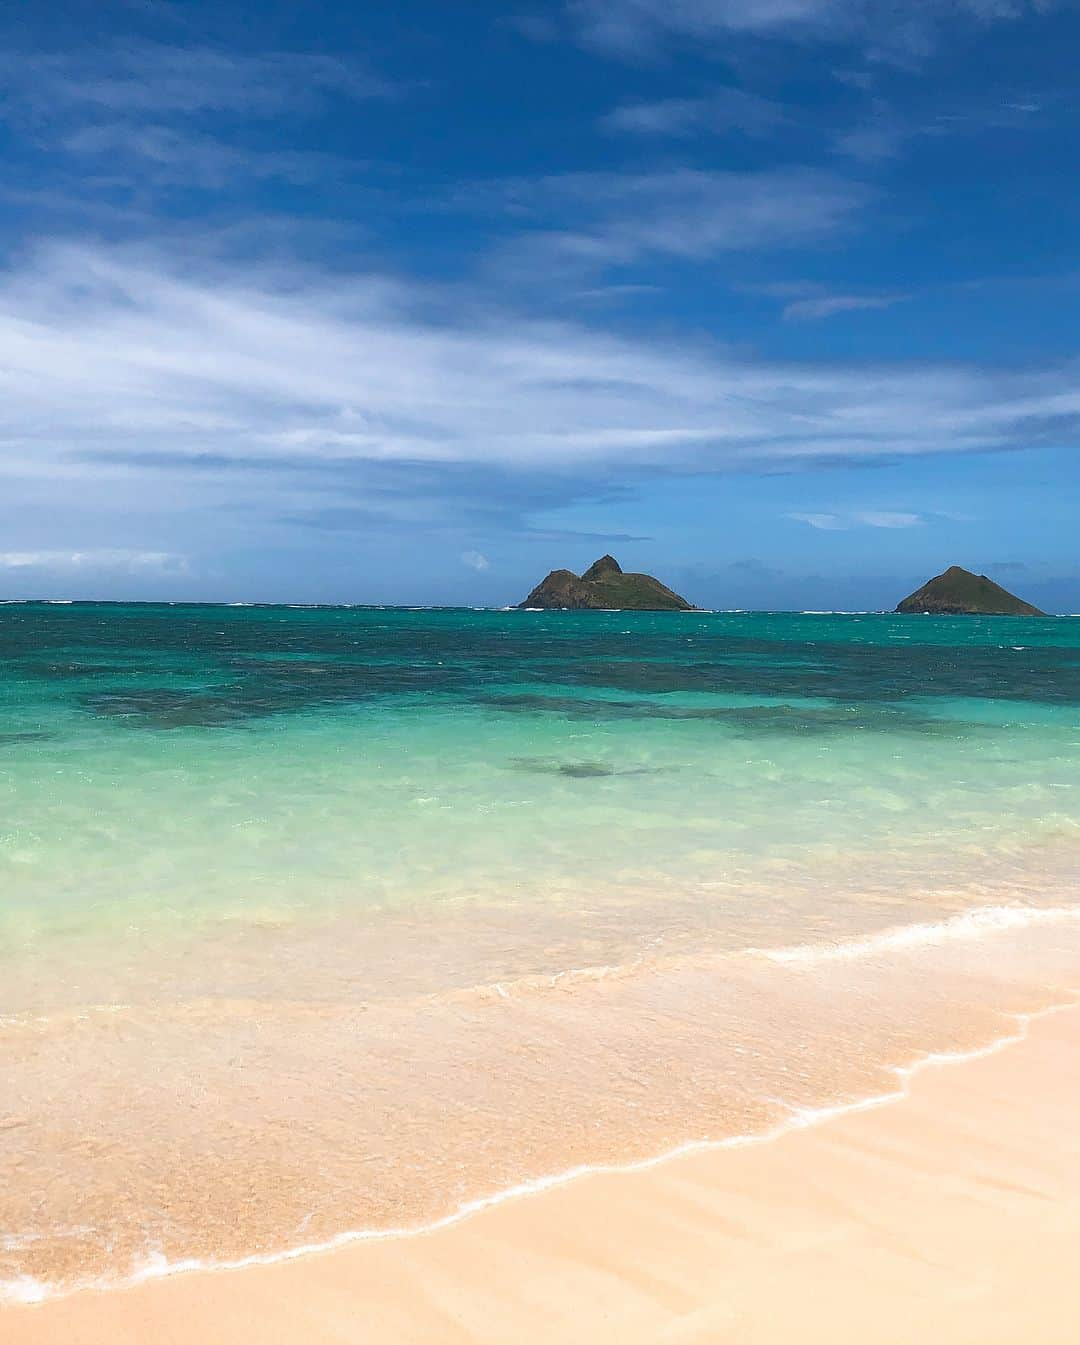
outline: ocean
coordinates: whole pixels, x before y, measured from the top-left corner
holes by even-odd
[[[589,1167],[647,1162],[689,1145],[747,1142],[902,1089],[908,1068],[935,1053],[979,1051],[1019,1030],[1025,1015],[1073,999],[1080,979],[1080,621],[1063,618],[928,618],[874,614],[626,613],[19,603],[0,608],[0,1295],[22,1300],[201,1265],[271,1258],[353,1237],[402,1235]]]

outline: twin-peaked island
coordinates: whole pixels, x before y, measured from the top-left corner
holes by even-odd
[[[604,555],[580,576],[567,569],[552,570],[519,607],[537,609],[676,611],[694,611],[692,604],[650,575],[624,572],[612,556]],[[902,601],[896,609],[897,613],[950,615],[961,614],[986,615],[1043,615],[1038,609],[1009,593],[986,577],[953,566]]]
[[[624,572],[612,556],[606,554],[579,576],[566,569],[553,570],[529,595],[520,606],[524,608],[684,611],[694,610],[692,604],[649,575]]]

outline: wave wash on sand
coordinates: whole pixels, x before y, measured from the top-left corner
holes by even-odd
[[[81,1173],[82,1220],[96,1194],[101,1211],[114,1212],[117,1180],[125,1183],[137,1222],[85,1222],[4,1240],[4,1260],[18,1266],[0,1289],[7,1302],[36,1302],[81,1288],[119,1286],[188,1270],[261,1265],[370,1238],[396,1238],[443,1227],[502,1201],[544,1190],[592,1172],[640,1168],[692,1150],[768,1141],[792,1130],[904,1096],[912,1073],[929,1064],[966,1059],[1017,1040],[1031,1017],[1073,1002],[1080,944],[1080,910],[1008,908],[977,910],[937,924],[890,930],[845,944],[659,960],[647,967],[565,977],[516,993],[462,997],[396,1018],[392,1038],[431,1084],[431,1071],[439,1069],[437,1123],[400,1143],[392,1125],[381,1128],[381,1162],[363,1144],[346,1159],[310,1141],[297,1115],[296,1145],[268,1160],[259,1131],[238,1143],[227,1120],[254,1101],[241,1090],[218,1095],[219,1168],[204,1166],[198,1201],[147,1227],[149,1197],[168,1198],[183,1169],[201,1158],[196,1150],[166,1153],[155,1139],[162,1115],[138,1115],[137,1078],[122,1133],[143,1135],[119,1167],[116,1156]],[[341,1066],[329,1087],[318,1066],[305,1081],[322,1116],[336,1112],[343,1131],[362,1136],[378,1088],[362,1094],[359,1071],[343,1089]],[[284,1173],[334,1166],[333,1194],[315,1219],[311,1205],[284,1210],[279,1198]],[[240,1173],[257,1201],[256,1219],[239,1225],[231,1196],[224,1227],[212,1220],[211,1182],[235,1190]],[[148,1030],[148,1017],[122,1010],[97,1017],[87,1040],[99,1062],[106,1040]],[[287,1011],[281,1023],[261,1004],[260,1033],[295,1046],[299,1031],[322,1063],[327,1041]],[[485,1040],[486,1098],[478,1115],[475,1096],[452,1085],[460,1061],[476,1062],[476,1040]],[[481,1131],[497,1112],[504,1121],[495,1163],[475,1151]],[[397,1172],[417,1185],[406,1220],[399,1216]],[[274,1048],[258,1093],[281,1086]],[[197,1014],[199,1033],[237,1031]],[[41,1051],[50,1026],[23,1024]],[[79,1050],[68,1025],[59,1034],[66,1055]],[[144,1194],[132,1188],[149,1169],[156,1181]],[[351,1022],[345,1029],[363,1060],[366,1056]],[[404,1133],[418,1118],[403,1111],[397,1124]],[[185,1074],[202,1073],[202,1063],[188,1059]],[[121,1068],[112,1060],[107,1073],[115,1086]],[[516,1060],[525,1049],[531,1066],[522,1072]],[[375,1038],[385,1040],[386,1018],[379,1018]],[[350,1222],[356,1207],[364,1207],[364,1223]],[[115,1252],[126,1241],[127,1265]]]

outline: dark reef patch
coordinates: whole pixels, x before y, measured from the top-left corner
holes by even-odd
[[[653,774],[658,772],[646,767],[635,767],[619,768],[608,763],[591,760],[568,761],[552,758],[517,757],[510,760],[510,766],[516,770],[532,773],[558,775],[573,779],[586,779],[609,778],[615,776]]]
[[[240,665],[231,659],[229,669],[242,675],[211,689],[119,687],[79,695],[78,703],[98,716],[137,720],[154,728],[229,727],[239,722],[324,707],[358,704],[383,697],[452,692],[462,685],[463,675],[455,668],[353,663],[318,663],[299,659],[284,661],[253,660]]]
[[[196,727],[227,727],[248,716],[248,711],[240,704],[226,696],[158,688],[109,691],[85,694],[79,698],[80,704],[100,717],[138,720],[142,725],[162,729],[176,729]]]
[[[734,732],[748,736],[848,733],[853,732],[907,732],[952,737],[969,734],[984,727],[965,722],[926,715],[897,706],[864,704],[809,707],[794,705],[733,707],[675,706],[653,701],[627,701],[525,694],[494,697],[484,702],[488,707],[511,713],[558,715],[576,721],[629,720],[703,721],[719,723]]]

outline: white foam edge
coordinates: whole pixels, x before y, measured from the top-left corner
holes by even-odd
[[[947,943],[1015,929],[1080,921],[1080,907],[1034,907],[1015,905],[978,906],[940,921],[890,927],[877,933],[833,942],[748,949],[749,953],[775,962],[809,964],[850,960],[915,947]]]
[[[649,1170],[690,1154],[737,1149],[763,1144],[847,1116],[888,1106],[910,1097],[912,1080],[923,1070],[960,1064],[992,1056],[1027,1039],[1033,1022],[1080,1006],[1076,997],[1066,1002],[1031,1011],[1005,1015],[1016,1023],[1016,1029],[981,1046],[964,1050],[928,1053],[904,1065],[887,1067],[898,1080],[897,1088],[852,1101],[812,1108],[790,1108],[790,1117],[760,1132],[715,1139],[692,1139],[648,1158],[620,1164],[585,1164],[520,1183],[495,1193],[465,1202],[448,1214],[426,1224],[398,1228],[348,1230],[320,1242],[303,1244],[270,1253],[255,1253],[235,1259],[218,1261],[193,1258],[170,1261],[160,1252],[152,1253],[126,1276],[57,1285],[24,1275],[0,1284],[0,1305],[36,1305],[85,1291],[109,1292],[133,1287],[168,1276],[198,1272],[225,1272],[267,1266],[334,1251],[355,1243],[394,1240],[433,1234],[506,1202],[541,1193],[592,1176],[614,1176]]]

